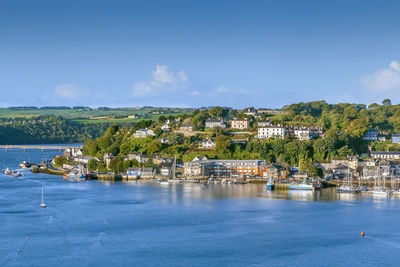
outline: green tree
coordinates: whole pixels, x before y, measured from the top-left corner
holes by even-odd
[[[88,165],[87,166],[90,171],[93,171],[97,170],[98,166],[98,161],[94,159],[90,159],[88,162]]]
[[[216,145],[216,150],[217,152],[222,154],[230,152],[230,149],[231,145],[230,141],[228,137],[224,135],[220,135],[215,139]]]

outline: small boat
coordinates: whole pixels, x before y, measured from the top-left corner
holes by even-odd
[[[3,170],[2,172],[4,173],[2,174],[9,175],[11,174],[11,170],[8,168],[4,169]]]
[[[356,190],[359,192],[367,192],[368,191],[368,187],[364,185],[363,186],[359,186]]]
[[[267,184],[267,186],[266,186],[268,190],[274,190],[275,184],[275,180],[273,178],[269,178]]]
[[[85,181],[86,179],[86,174],[78,173],[68,173],[70,174],[66,174],[66,178],[65,179],[69,181]]]
[[[323,185],[318,179],[317,181],[313,183],[314,189],[317,190],[322,190],[323,189]]]
[[[47,206],[44,201],[44,189],[42,185],[42,198],[41,205],[40,203],[41,208],[46,208]]]
[[[30,168],[32,165],[30,162],[24,161],[19,164],[20,168],[25,169]]]
[[[357,193],[357,189],[354,188],[354,187],[347,185],[342,185],[340,186],[335,190],[339,193]]]
[[[164,181],[160,182],[160,185],[169,185],[169,182],[167,181]]]
[[[23,176],[21,175],[23,174],[18,171],[12,171],[11,174],[14,178],[19,178],[17,177]]]
[[[382,187],[378,187],[380,188],[375,188],[372,190],[372,194],[376,196],[384,196],[389,197],[391,195],[392,191]]]
[[[308,184],[308,183],[303,182],[301,183],[293,183],[289,184],[289,189],[294,190],[314,190],[314,186],[312,184]]]

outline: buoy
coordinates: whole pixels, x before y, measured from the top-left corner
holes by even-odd
[[[360,234],[363,238],[365,235],[364,230],[363,232],[362,230]]]

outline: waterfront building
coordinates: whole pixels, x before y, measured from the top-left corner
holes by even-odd
[[[135,153],[132,153],[128,154],[128,160],[135,160],[139,162],[140,163],[145,163],[149,160],[149,156],[145,155],[146,154]]]
[[[271,165],[267,165],[264,160],[212,160],[195,158],[193,161],[187,162],[184,165],[184,173],[187,177],[196,176],[203,176],[224,177],[228,178],[248,176],[255,177],[264,177],[269,175],[277,176],[279,172],[275,167]]]
[[[378,130],[374,129],[368,129],[364,136],[364,140],[369,141],[377,141],[378,139]]]
[[[388,160],[400,159],[400,151],[372,151],[371,153],[371,157],[375,159],[390,159]]]
[[[249,127],[249,120],[247,119],[234,119],[230,121],[231,127],[231,128],[236,129],[248,129]]]
[[[355,170],[361,165],[361,160],[357,157],[350,157],[348,160],[348,165],[350,169]]]
[[[224,128],[226,127],[222,119],[216,119],[210,118],[206,120],[205,124],[205,128]]]
[[[170,175],[170,169],[172,168],[168,167],[164,167],[160,169],[160,175],[167,177]]]
[[[149,136],[155,136],[154,132],[150,129],[140,129],[136,131],[133,135],[134,138],[145,138]]]
[[[259,128],[258,129],[258,138],[261,139],[276,138],[283,139],[285,135],[285,128],[279,125],[269,125],[271,126],[267,126]]]
[[[163,157],[159,156],[155,156],[152,160],[153,163],[157,165],[159,165],[172,164],[174,159],[175,158]]]
[[[126,170],[126,174],[128,177],[143,178],[151,178],[155,176],[155,172],[153,168],[150,168],[146,167],[144,168],[129,168]]]
[[[400,134],[392,134],[392,143],[400,144]]]
[[[85,156],[76,156],[75,158],[74,156],[74,161],[77,162],[85,164],[89,164],[87,163],[92,159],[97,160],[95,161],[99,161],[99,159],[95,157]]]
[[[109,153],[105,153],[103,156],[103,160],[106,164],[107,169],[108,168],[110,164],[112,159],[116,157],[113,154]]]

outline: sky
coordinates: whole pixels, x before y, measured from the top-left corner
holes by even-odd
[[[252,106],[262,108],[279,108],[290,103],[324,100],[330,103],[348,102],[370,104],[388,98],[395,104],[400,103],[400,1],[348,1],[283,1],[163,0],[97,1],[81,0],[1,0],[0,8],[0,106],[70,106],[83,105],[88,106],[133,107],[146,105],[167,107],[196,107],[220,105],[241,108]]]

